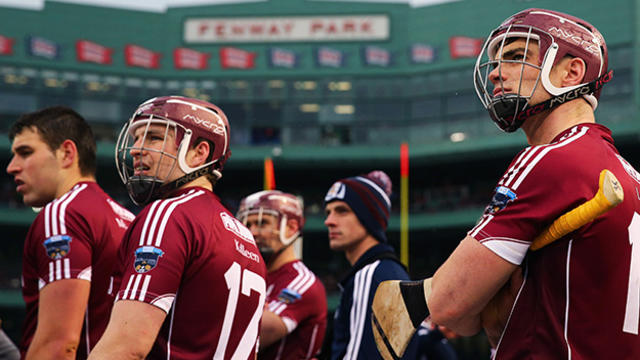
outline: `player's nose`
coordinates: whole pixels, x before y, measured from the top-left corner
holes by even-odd
[[[502,71],[500,66],[500,62],[498,62],[498,63],[492,70],[489,74],[489,80],[495,85],[499,84],[503,79],[504,81],[504,75]]]
[[[17,161],[15,156],[14,155],[11,159],[11,160],[7,166],[6,171],[9,174],[13,175],[17,174],[20,170],[20,168]]]
[[[335,222],[333,213],[331,212],[327,214],[325,219],[324,222],[325,226],[329,227],[331,226],[335,226]]]

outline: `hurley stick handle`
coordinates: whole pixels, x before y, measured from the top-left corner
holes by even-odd
[[[532,250],[537,250],[594,220],[623,201],[624,197],[624,192],[621,185],[611,171],[606,169],[601,171],[599,178],[599,188],[596,194],[593,198],[564,214],[557,219],[534,240],[530,248]]]

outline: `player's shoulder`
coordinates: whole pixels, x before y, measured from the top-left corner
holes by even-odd
[[[75,219],[84,219],[96,217],[101,213],[101,207],[107,205],[103,198],[107,195],[93,182],[82,182],[75,185],[63,195],[47,204],[40,210],[37,218],[45,223],[63,222],[66,224],[73,223]]]
[[[326,294],[323,286],[319,278],[310,270],[306,267],[302,261],[298,260],[287,263],[283,266],[282,271],[279,271],[275,274],[277,277],[274,282],[276,288],[280,288],[278,295],[278,299],[282,301],[293,296],[298,301],[305,304],[318,303],[318,299],[326,301]]]
[[[212,214],[212,206],[215,206],[215,202],[208,201],[210,192],[199,188],[191,188],[178,193],[173,196],[152,201],[144,207],[139,216],[145,218],[150,216],[167,218],[165,221],[182,221],[185,217],[192,219]]]
[[[319,292],[323,294],[325,293],[324,285],[322,283],[319,277],[300,260],[298,260],[292,263],[292,267],[295,268],[298,277],[303,277],[308,282],[309,286],[309,292],[313,293],[317,293]]]
[[[58,207],[60,208],[64,207],[66,213],[73,218],[84,219],[84,221],[91,224],[109,222],[115,217],[122,228],[126,228],[128,224],[134,220],[135,215],[128,210],[113,199],[95,182],[84,182],[76,185],[67,193],[68,197],[60,197]],[[53,211],[56,205],[51,204],[50,204]]]
[[[277,271],[278,282],[283,283],[287,285],[296,284],[300,284],[304,283],[310,286],[315,282],[319,282],[317,276],[300,260],[298,259],[287,263],[283,265],[279,272]]]
[[[565,181],[567,176],[582,176],[592,172],[590,169],[593,159],[598,156],[601,150],[597,144],[596,136],[599,129],[584,125],[576,125],[560,135],[549,144],[530,146],[522,150],[513,160],[498,185],[513,191],[518,190],[523,183],[532,184],[536,186],[553,186]]]

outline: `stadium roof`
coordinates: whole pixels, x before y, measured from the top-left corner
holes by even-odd
[[[146,0],[142,1],[120,0],[54,0],[60,2],[97,6],[119,8],[143,11],[158,12],[164,12],[170,7],[183,7],[205,5],[210,4],[214,5],[240,3],[270,1],[268,0]],[[434,5],[444,3],[453,2],[462,0],[308,0],[312,1],[370,2],[387,3],[407,3],[414,7]],[[10,7],[37,10],[41,10],[44,6],[45,0],[0,0],[0,7]]]

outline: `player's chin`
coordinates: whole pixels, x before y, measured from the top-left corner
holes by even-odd
[[[329,245],[330,249],[334,251],[340,251],[344,250],[345,247],[343,243],[336,238],[330,238]]]
[[[28,206],[35,207],[42,207],[46,205],[49,201],[48,201],[28,193],[23,195],[23,203]]]

